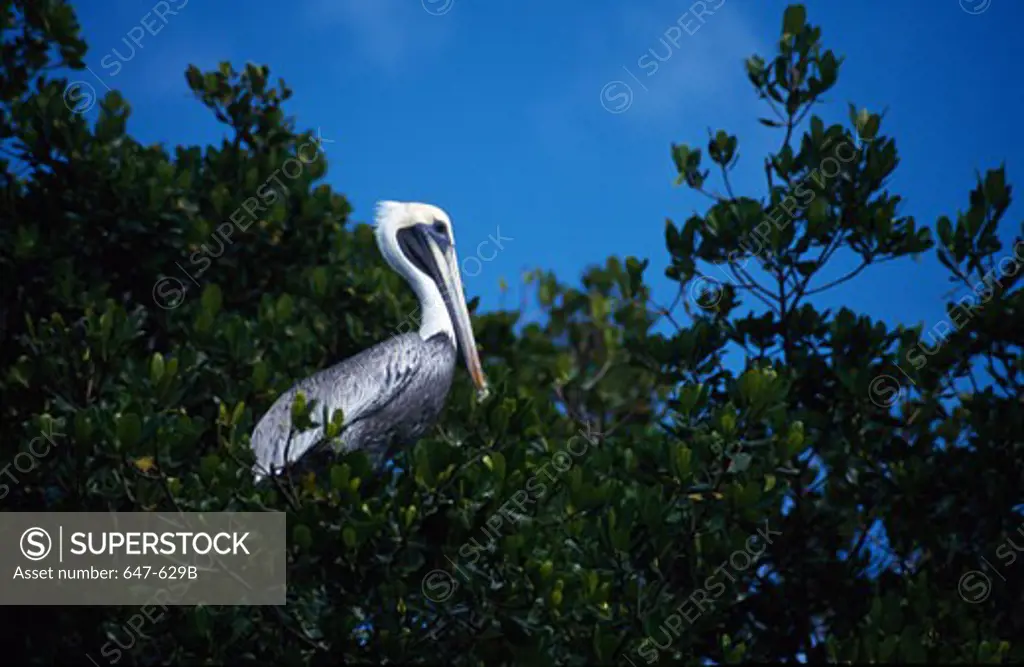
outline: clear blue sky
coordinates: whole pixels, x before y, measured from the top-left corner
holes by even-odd
[[[451,212],[463,257],[495,231],[513,239],[477,276],[466,276],[466,294],[482,296],[484,309],[499,306],[499,277],[511,284],[510,307],[522,268],[538,266],[555,270],[562,280],[574,281],[583,268],[612,254],[651,257],[650,280],[663,301],[675,292],[662,274],[667,262],[663,233],[666,216],[680,222],[707,205],[702,197],[671,185],[674,172],[669,156],[669,142],[706,143],[706,127],[722,128],[739,135],[741,162],[734,179],[738,191],[759,198],[764,192],[761,156],[780,141],[777,133],[755,123],[766,112],[745,79],[741,60],[752,53],[772,54],[785,1],[726,0],[702,25],[685,16],[693,0],[576,0],[512,2],[453,0],[321,0],[231,3],[168,0],[167,6],[181,8],[162,23],[151,13],[144,19],[157,34],[144,34],[133,56],[123,40],[135,33],[154,1],[92,0],[75,3],[90,50],[86,61],[102,83],[87,72],[74,74],[102,92],[104,84],[121,90],[134,109],[129,130],[144,142],[217,143],[223,131],[211,114],[189,96],[182,72],[190,62],[209,69],[221,60],[267,64],[296,91],[288,109],[302,128],[320,128],[328,140],[329,183],[352,200],[356,221],[366,221],[380,198],[429,201]],[[846,122],[848,101],[877,112],[889,107],[882,132],[895,137],[903,161],[891,183],[921,225],[965,207],[975,172],[1006,162],[1011,183],[1024,184],[1020,63],[1024,62],[1024,4],[1016,0],[920,0],[903,2],[807,3],[811,21],[823,27],[825,44],[847,59],[820,115],[828,122]],[[886,321],[931,326],[943,317],[944,270],[931,256],[880,266],[842,287],[822,304],[841,302]],[[601,106],[600,90],[614,79],[632,84],[634,95],[630,109],[614,115]],[[679,21],[689,27],[654,74],[637,63],[652,48],[664,57],[666,46],[658,41]],[[1017,233],[1021,207],[1015,204],[1002,237]],[[115,74],[113,48],[127,59]],[[985,11],[972,15],[960,7],[987,5]]]

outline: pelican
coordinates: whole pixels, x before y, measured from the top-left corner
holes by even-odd
[[[323,417],[325,407],[328,420],[340,408],[344,420],[338,452],[363,449],[376,467],[382,464],[392,445],[413,443],[436,421],[450,389],[459,349],[481,401],[489,394],[463,293],[450,217],[442,209],[425,203],[378,202],[375,218],[375,241],[386,262],[409,283],[419,300],[422,317],[420,330],[392,337],[298,383],[281,395],[257,424],[250,439],[255,458],[253,473],[257,482],[309,454],[325,438]],[[291,437],[291,405],[300,391],[308,402],[317,401],[310,417],[315,427]]]

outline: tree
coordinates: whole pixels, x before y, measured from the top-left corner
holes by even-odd
[[[782,136],[780,149],[766,158],[767,193],[763,199],[735,194],[728,179],[739,141],[723,130],[710,138],[705,154],[720,172],[722,195],[703,166],[704,151],[681,143],[671,148],[680,183],[711,198],[707,212],[665,229],[679,295],[671,305],[655,304],[644,281],[647,260],[610,258],[569,286],[541,269],[527,277],[545,317],[519,327],[520,312],[494,312],[475,317],[493,397],[478,406],[460,373],[437,432],[399,455],[392,476],[374,474],[361,452],[340,456],[320,479],[300,474],[254,488],[246,442],[255,420],[292,381],[351,354],[416,321],[413,295],[379,258],[368,226],[352,224],[347,200],[322,183],[328,164],[314,131],[299,132],[283,109],[291,91],[262,65],[185,73],[193,93],[232,132],[220,146],[142,146],[125,132],[130,108],[116,92],[106,95],[92,124],[68,107],[67,80],[46,75],[55,64],[81,69],[85,51],[73,13],[64,2],[3,2],[3,212],[0,241],[4,296],[0,335],[3,476],[0,499],[6,511],[284,510],[289,518],[289,604],[285,607],[170,607],[144,627],[128,625],[129,607],[4,609],[10,663],[113,662],[122,664],[408,662],[472,664],[564,664],[771,660],[1021,660],[1020,576],[994,581],[979,600],[983,558],[1013,564],[1022,473],[1020,383],[1022,237],[1007,247],[997,235],[1011,199],[1003,168],[990,170],[970,193],[968,210],[929,229],[900,214],[885,181],[899,163],[894,139],[882,135],[880,115],[851,109],[850,128],[812,115],[813,104],[836,85],[840,64],[798,4],[786,9],[778,54],[748,60],[747,73]],[[920,327],[894,329],[848,309],[821,312],[811,302],[824,267],[840,249],[860,256],[864,266],[934,251],[971,298],[948,304],[953,328],[942,345],[925,345]],[[675,314],[687,292],[704,294],[686,327]],[[733,372],[722,361],[729,348],[744,351],[745,367]],[[888,545],[870,545],[881,521]]]

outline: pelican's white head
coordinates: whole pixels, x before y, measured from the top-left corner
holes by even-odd
[[[449,216],[440,208],[429,204],[382,201],[376,206],[375,233],[377,244],[386,262],[397,272],[404,277],[416,293],[421,305],[422,319],[419,335],[425,340],[439,333],[446,334],[453,345],[460,348],[468,370],[481,398],[488,393],[487,382],[482,370],[462,286],[452,226]]]

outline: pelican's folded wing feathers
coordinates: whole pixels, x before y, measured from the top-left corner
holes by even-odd
[[[288,464],[299,460],[324,438],[323,411],[326,406],[328,419],[340,408],[343,414],[342,450],[346,450],[345,437],[358,423],[378,412],[403,393],[424,365],[427,350],[417,333],[408,333],[390,338],[300,382],[281,395],[256,426],[252,434],[251,445],[256,459],[253,471],[257,481],[269,473],[274,474]],[[307,404],[317,401],[309,417],[316,427],[293,435],[289,443],[292,404],[298,392],[303,392]]]

